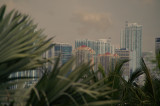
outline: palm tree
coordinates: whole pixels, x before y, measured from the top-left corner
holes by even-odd
[[[35,25],[31,19],[26,15],[20,13],[20,12],[13,10],[9,13],[5,13],[6,7],[6,5],[2,5],[0,9],[0,57],[0,91],[1,97],[4,93],[5,90],[8,96],[12,93],[10,91],[10,94],[8,90],[8,86],[13,85],[16,83],[14,81],[18,78],[11,78],[9,77],[11,73],[20,72],[31,69],[34,69],[41,66],[47,61],[49,61],[47,59],[43,59],[41,56],[45,51],[51,47],[50,45],[52,41],[52,38],[48,39],[47,38],[42,32],[44,31],[40,30],[37,30],[37,25]]]
[[[115,92],[113,92],[111,96],[113,99],[117,99],[121,101],[119,104],[122,105],[154,105],[158,106],[160,104],[160,100],[159,96],[160,94],[160,90],[157,88],[160,88],[160,79],[151,75],[150,72],[150,71],[147,67],[142,57],[141,62],[141,67],[135,70],[131,75],[128,81],[127,81],[122,77],[122,73],[123,69],[122,67],[125,62],[127,62],[127,60],[124,60],[120,62],[119,61],[115,68],[115,69],[110,71],[108,75],[108,83],[111,82],[112,82],[110,86],[113,89],[118,90]],[[145,82],[143,86],[138,85],[137,80],[142,74],[145,75]],[[158,66],[157,71],[159,71],[160,70],[159,66],[160,60],[160,53],[156,55],[157,68]]]
[[[143,59],[142,57],[141,62],[141,67],[134,71],[131,75],[131,76],[128,81],[124,80],[121,76],[120,73],[118,77],[120,78],[119,84],[120,86],[116,87],[118,90],[119,91],[113,93],[117,93],[116,97],[120,97],[119,98],[121,101],[120,105],[151,105],[158,106],[160,103],[160,97],[159,99],[160,92],[159,87],[160,89],[160,79],[155,77],[150,74],[150,70],[147,67]],[[145,75],[145,82],[143,86],[141,86],[136,83],[136,79],[143,74]],[[159,70],[159,65],[160,57],[159,59],[160,54],[157,54],[156,59],[158,69],[156,70],[159,71],[160,69]],[[113,74],[113,76],[118,76],[115,74]],[[117,95],[120,94],[119,96]]]
[[[119,103],[119,100],[114,100],[108,95],[116,91],[111,88],[108,83],[104,83],[104,81],[108,78],[106,77],[105,77],[99,80],[97,79],[98,71],[96,72],[91,71],[92,67],[91,65],[90,67],[90,63],[85,63],[73,69],[72,68],[74,65],[74,59],[69,60],[67,63],[60,67],[56,67],[58,66],[59,59],[58,59],[55,64],[52,72],[50,73],[45,73],[43,77],[41,79],[32,90],[30,94],[30,97],[27,102],[27,106],[32,105],[42,106],[47,105],[47,106],[58,105],[73,105],[77,106],[82,105],[89,105],[87,106],[98,105],[96,106],[111,104],[115,104]],[[72,70],[72,72],[68,75],[67,75],[70,70]]]
[[[146,76],[145,80],[145,84],[144,85],[143,90],[147,96],[147,100],[148,104],[152,105],[156,105],[158,106],[160,103],[160,99],[159,94],[160,96],[160,89],[159,91],[160,85],[160,78],[158,77],[152,76],[150,73],[150,71],[145,64],[143,60],[142,61],[142,69],[144,72]],[[157,64],[157,68],[156,70],[158,74],[160,71],[160,50],[156,55],[156,60],[155,60]]]
[[[48,39],[42,34],[42,30],[38,30],[36,29],[37,25],[34,25],[32,20],[26,15],[24,15],[20,13],[17,11],[13,10],[7,14],[5,15],[6,6],[4,4],[0,9],[0,55],[0,84],[8,80],[8,77],[11,73],[19,71],[23,71],[26,69],[32,69],[41,66],[41,61],[45,61],[41,58],[42,53],[46,51],[50,46],[52,38]]]

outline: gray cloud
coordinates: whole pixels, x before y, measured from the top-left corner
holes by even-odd
[[[73,21],[74,22],[79,24],[79,27],[77,28],[78,32],[80,35],[84,35],[92,31],[97,32],[106,32],[108,28],[112,25],[112,22],[110,18],[110,15],[106,13],[98,13],[88,12],[80,11],[82,12],[77,12],[74,14]]]

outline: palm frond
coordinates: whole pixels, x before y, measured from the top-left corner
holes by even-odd
[[[109,87],[109,84],[104,84],[105,79],[107,79],[107,77],[105,77],[102,79],[98,80],[94,80],[94,76],[98,73],[96,72],[93,73],[92,70],[91,72],[92,66],[90,66],[90,63],[83,64],[73,69],[71,68],[74,66],[74,58],[73,58],[70,60],[65,64],[60,67],[57,67],[59,62],[59,58],[56,62],[52,72],[49,74],[44,74],[44,75],[40,81],[39,81],[35,87],[36,89],[36,93],[35,90],[33,90],[31,92],[30,97],[27,103],[27,105],[47,105],[46,103],[50,102],[48,103],[51,105],[83,105],[91,103],[91,105],[93,101],[98,104],[101,104],[118,103],[119,101],[110,100],[109,94],[110,94],[116,91]],[[46,96],[44,97],[41,91],[42,90],[44,91]],[[45,97],[47,100],[49,102],[45,102]],[[67,76],[65,75],[69,72],[71,73],[67,75]],[[102,101],[100,103],[100,100],[104,100]]]
[[[151,97],[154,102],[155,100],[155,91],[152,79],[151,75],[148,68],[147,67],[143,59],[142,60],[141,65],[142,69],[144,72],[146,76],[146,77],[145,81],[146,79],[145,84],[144,86],[147,91],[147,92]]]
[[[132,84],[135,80],[136,79],[141,75],[144,73],[141,69],[142,68],[139,68],[135,70],[131,75],[128,81],[128,82]]]
[[[24,15],[20,13],[17,11],[13,10],[7,14],[5,14],[6,7],[4,4],[0,9],[0,56],[0,84],[5,82],[9,75],[14,72],[23,71],[23,70],[36,68],[42,66],[45,61],[46,63],[45,59],[42,59],[41,55],[47,50],[52,47],[50,46],[53,38],[47,39],[46,37],[42,32],[42,30],[37,30],[37,25],[34,25],[33,21],[26,15]]]

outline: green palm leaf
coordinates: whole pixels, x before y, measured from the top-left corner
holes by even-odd
[[[37,105],[41,106],[46,105],[49,103],[51,105],[89,105],[93,103],[91,102],[95,102],[98,106],[98,104],[104,104],[102,105],[114,103],[115,104],[119,102],[120,101],[113,100],[113,102],[110,96],[108,95],[116,91],[109,87],[109,84],[104,84],[105,79],[107,79],[107,76],[102,79],[98,80],[94,80],[94,75],[99,73],[94,73],[90,72],[92,68],[92,66],[90,66],[90,63],[83,64],[73,69],[72,68],[74,65],[74,58],[70,59],[67,63],[60,67],[57,67],[59,62],[58,63],[59,59],[58,58],[56,62],[52,72],[49,74],[44,74],[41,80],[35,85],[36,91],[34,90],[31,91],[30,97],[27,102],[27,106],[30,105]],[[70,70],[72,69],[74,71],[70,72]],[[69,75],[68,72],[69,72],[71,73]],[[42,91],[43,89],[43,93],[42,95]],[[44,95],[45,92],[45,97]]]
[[[48,39],[47,39],[45,35],[42,34],[42,30],[37,30],[37,25],[34,25],[32,20],[26,15],[24,15],[20,13],[17,11],[13,10],[7,14],[5,15],[6,6],[4,4],[0,9],[0,56],[0,84],[5,82],[9,75],[14,72],[22,71],[39,67],[43,65],[43,63],[49,61],[41,58],[42,53],[43,53],[51,47],[52,38]]]

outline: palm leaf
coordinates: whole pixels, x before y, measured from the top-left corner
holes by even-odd
[[[141,75],[144,73],[141,69],[142,68],[139,68],[135,70],[131,75],[128,81],[128,83],[134,84],[133,83],[135,80],[136,79]]]
[[[6,6],[4,4],[0,9],[0,55],[0,84],[3,82],[5,82],[9,75],[14,72],[23,71],[23,70],[36,68],[42,66],[44,62],[49,61],[47,60],[45,61],[44,59],[40,58],[42,54],[43,53],[51,47],[52,38],[48,39],[47,39],[45,35],[42,34],[42,30],[37,30],[37,25],[34,25],[32,20],[26,15],[24,15],[20,13],[17,11],[13,10],[7,14],[5,16],[4,12],[5,13]]]
[[[117,103],[120,101],[115,101],[108,100],[110,94],[116,91],[109,87],[109,84],[104,84],[104,80],[107,79],[106,77],[102,79],[98,80],[95,81],[97,82],[92,82],[94,77],[96,73],[94,73],[90,72],[92,68],[91,69],[90,63],[83,64],[79,66],[74,68],[72,72],[70,72],[70,71],[74,65],[74,58],[73,58],[70,60],[65,64],[60,67],[57,67],[59,62],[59,58],[56,62],[52,72],[49,74],[44,74],[40,81],[36,84],[35,89],[36,87],[36,93],[35,90],[33,90],[31,92],[30,97],[27,102],[27,106],[30,105],[47,105],[48,103],[51,105],[82,105],[91,103],[91,105],[93,101],[98,104],[106,104],[113,103]],[[41,91],[42,90],[43,90],[45,94],[45,98]],[[66,76],[66,75],[69,71],[70,73],[70,74]],[[47,102],[45,101],[46,99],[47,101]],[[100,101],[101,100],[102,100],[104,101]]]

